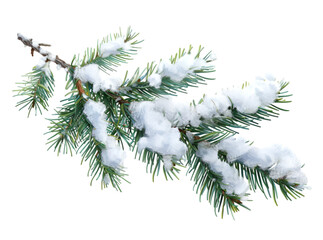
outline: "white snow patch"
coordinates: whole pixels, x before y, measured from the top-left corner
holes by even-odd
[[[154,73],[155,74],[151,74],[148,78],[149,85],[155,87],[155,88],[159,88],[162,82],[162,76],[160,74]]]
[[[51,54],[50,53],[50,52],[42,48],[39,48],[39,50],[40,54],[45,55]]]
[[[243,178],[238,175],[238,170],[231,166],[227,163],[222,161],[218,158],[218,150],[216,146],[210,146],[209,144],[201,143],[198,146],[197,156],[200,157],[203,162],[207,163],[211,171],[222,176],[222,182],[221,187],[226,190],[226,193],[230,195],[235,194],[241,197],[245,195],[249,188],[249,185],[245,182]]]
[[[206,66],[206,62],[204,59],[196,58],[192,55],[190,54],[186,54],[180,58],[173,64],[172,64],[170,60],[165,61],[161,61],[158,71],[162,76],[166,76],[170,78],[172,80],[178,82],[182,80],[187,76],[190,74],[193,74],[194,70],[198,70],[202,68],[204,66]]]
[[[130,110],[135,122],[134,126],[138,129],[142,130],[143,128],[145,131],[145,136],[140,139],[138,143],[138,150],[141,151],[146,148],[159,153],[163,155],[173,155],[180,159],[184,155],[187,149],[186,145],[180,141],[180,134],[177,128],[172,127],[171,123],[162,113],[157,110],[154,102],[144,101],[142,102],[132,102],[130,106]]]
[[[253,168],[259,166],[260,168],[264,170],[268,170],[273,167],[276,163],[276,161],[273,155],[272,147],[262,148],[255,147],[251,146],[249,151],[244,154],[245,155],[240,156],[238,161],[242,163],[251,168]]]
[[[51,71],[49,67],[49,62],[46,62],[47,58],[45,57],[41,57],[39,60],[38,64],[35,67],[36,70],[40,70],[44,72],[49,79],[51,76]]]
[[[288,175],[289,173],[300,169],[302,165],[301,164],[294,154],[287,148],[285,148],[279,145],[273,145],[272,148],[273,156],[275,160],[276,165],[271,169],[270,170],[270,177],[277,179],[282,178]]]
[[[53,61],[51,62],[55,62],[56,58],[56,55],[54,55],[50,53],[47,55],[48,60]],[[57,65],[59,65],[58,63]]]
[[[203,96],[203,101],[199,104],[196,105],[196,110],[199,115],[205,119],[210,119],[215,117],[219,117],[223,116],[224,117],[228,117],[232,116],[231,109],[231,105],[232,105],[228,97],[222,93],[220,93],[212,96],[208,95]]]
[[[298,186],[295,186],[299,189],[310,188],[306,186],[308,182],[308,180],[305,174],[301,171],[292,171],[294,172],[290,172],[286,177],[286,180],[290,183],[296,184]]]
[[[274,179],[281,179],[285,178],[289,182],[293,184],[297,184],[297,187],[301,189],[307,184],[307,179],[305,175],[301,170],[302,165],[294,154],[287,148],[280,145],[273,145],[268,147],[262,148],[252,147],[247,144],[246,141],[241,138],[237,139],[236,137],[231,137],[222,141],[217,145],[219,150],[225,151],[227,154],[227,159],[229,162],[238,161],[251,168],[260,167],[261,169],[269,171],[269,176]]]
[[[96,102],[90,99],[85,103],[83,112],[93,127],[92,136],[98,141],[105,144],[105,148],[101,152],[102,163],[107,166],[111,167],[115,169],[119,169],[125,157],[125,152],[118,146],[114,137],[107,134],[107,126],[108,124],[106,120],[107,117],[105,113],[106,109],[105,105],[100,102]]]
[[[32,45],[34,48],[38,48],[39,47],[39,43],[35,41],[32,41]]]
[[[82,83],[84,83],[88,82],[92,84],[93,84],[93,92],[96,93],[100,90],[107,91],[105,90],[110,90],[116,92],[118,91],[118,89],[122,83],[121,79],[115,76],[109,76],[99,69],[99,66],[96,64],[89,64],[82,67],[77,67],[75,70],[74,77],[80,79]]]
[[[246,143],[246,141],[242,138],[238,136],[232,136],[221,141],[218,145],[218,149],[226,152],[227,154],[227,160],[230,162],[234,161],[244,154],[248,152],[250,148],[250,145]]]
[[[267,106],[273,103],[277,97],[277,94],[279,90],[279,83],[271,78],[267,79],[262,79],[258,78],[248,85],[243,88],[234,87],[230,89],[223,90],[219,93],[214,95],[205,95],[203,98],[201,103],[197,104],[196,110],[199,115],[205,119],[210,119],[216,117],[232,117],[232,107],[237,109],[239,112],[249,114],[254,113],[258,111],[259,107]]]
[[[130,44],[129,42],[125,42],[123,37],[119,37],[114,40],[112,40],[106,43],[101,44],[99,52],[101,57],[105,58],[111,55],[115,55],[119,53],[120,53],[121,50],[125,50],[125,51],[130,49]]]
[[[108,185],[110,183],[110,179],[109,174],[107,174],[105,175],[103,180],[106,185]]]
[[[160,98],[153,101],[153,102],[157,111],[164,113],[163,114],[172,124],[172,126],[185,126],[189,124],[193,126],[198,127],[201,122],[194,106],[191,106],[184,101],[179,100],[181,99],[173,98]]]
[[[233,106],[236,107],[239,112],[246,113],[248,114],[257,112],[259,107],[266,106],[272,104],[277,97],[277,93],[279,89],[278,82],[271,79],[262,79],[258,78],[254,81],[243,88],[232,88],[223,92],[229,97],[232,102]]]
[[[45,57],[41,57],[39,60],[39,61],[35,67],[37,70],[40,69],[41,69],[45,66],[47,58]]]
[[[167,171],[169,171],[173,168],[172,155],[164,155],[163,158],[164,166]]]

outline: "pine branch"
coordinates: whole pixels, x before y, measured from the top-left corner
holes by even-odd
[[[132,29],[129,27],[125,36],[123,36],[122,32],[116,33],[112,35],[109,35],[103,39],[100,43],[98,43],[96,48],[88,48],[85,52],[83,58],[80,58],[80,56],[74,56],[75,61],[74,65],[82,67],[89,64],[95,64],[99,65],[101,70],[107,73],[115,71],[116,67],[120,66],[122,63],[126,63],[128,60],[132,60],[131,56],[136,54],[136,53],[139,48],[140,47],[136,46],[142,42],[142,40],[134,40],[140,34],[136,33],[133,33]],[[111,54],[108,56],[104,56],[101,51],[102,44],[106,44],[123,37],[123,42],[130,45],[130,49],[118,49],[118,52],[115,54]]]
[[[45,44],[41,43],[40,44],[34,43],[32,39],[25,38],[24,36],[18,33],[17,36],[18,40],[19,40],[26,46],[27,46],[31,48],[32,57],[34,52],[37,52],[48,59],[48,61],[51,61],[55,63],[63,68],[67,68],[67,69],[71,67],[71,65],[67,64],[64,60],[60,59],[57,55],[55,56],[51,56],[51,53],[41,48],[41,46],[50,46],[49,44]]]
[[[48,104],[48,99],[53,96],[54,79],[52,73],[46,65],[46,69],[38,69],[36,68],[31,72],[24,76],[28,79],[23,82],[17,83],[19,88],[18,90],[13,90],[17,92],[16,96],[21,96],[26,98],[18,102],[16,106],[20,106],[20,110],[28,106],[28,117],[29,117],[31,110],[35,108],[35,116],[38,110],[42,114],[42,108],[47,110]]]
[[[197,147],[196,143],[191,143],[183,131],[182,132],[182,138],[188,146],[188,150],[186,156],[188,169],[186,174],[191,174],[191,179],[194,183],[194,187],[196,192],[201,200],[202,195],[206,194],[206,197],[210,204],[212,204],[214,208],[214,213],[217,215],[220,211],[222,219],[226,210],[227,214],[231,213],[232,217],[234,217],[233,214],[239,211],[239,207],[242,207],[251,210],[244,205],[240,196],[233,194],[227,194],[225,189],[222,188],[223,184],[222,180],[222,176],[210,170],[208,165],[202,161],[199,157],[196,156]]]
[[[146,172],[152,174],[152,181],[154,182],[156,176],[158,176],[161,169],[162,169],[164,176],[166,180],[170,179],[173,180],[173,177],[177,179],[179,179],[178,175],[180,171],[179,167],[184,167],[184,166],[179,160],[173,159],[172,161],[173,167],[169,170],[167,170],[163,164],[163,156],[157,152],[155,152],[149,149],[143,149],[140,153],[136,144],[143,135],[144,137],[144,131],[133,129],[132,138],[132,143],[133,149],[131,150],[135,150],[135,158],[137,158],[140,160],[144,163],[146,163]]]
[[[274,200],[275,204],[278,205],[277,198],[278,200],[278,193],[277,189],[281,189],[280,190],[284,197],[288,200],[296,199],[305,196],[299,191],[297,184],[293,184],[288,182],[285,178],[278,179],[274,179],[270,177],[268,170],[262,170],[259,166],[251,168],[240,162],[239,158],[234,162],[230,164],[230,165],[235,167],[238,171],[241,176],[247,179],[251,189],[255,191],[259,188],[267,199],[267,195]],[[220,159],[227,162],[226,152],[222,151],[218,152]]]
[[[56,151],[59,156],[60,151],[64,154],[70,153],[71,154],[76,151],[79,144],[85,137],[88,127],[89,127],[83,115],[83,111],[84,99],[77,94],[71,92],[69,98],[63,100],[63,106],[58,110],[56,110],[55,118],[49,119],[50,123],[49,130],[46,134],[50,134],[47,144],[49,145],[48,150],[52,148]]]
[[[153,62],[147,64],[147,67],[142,71],[138,68],[132,76],[131,78],[127,79],[128,72],[126,75],[124,82],[120,88],[120,92],[122,97],[126,98],[129,102],[136,101],[151,101],[159,97],[168,95],[172,96],[176,96],[178,92],[182,93],[186,93],[186,89],[190,87],[195,87],[199,84],[206,84],[205,82],[209,80],[214,80],[214,78],[208,78],[202,75],[204,74],[211,73],[215,71],[214,66],[210,65],[204,66],[202,68],[194,70],[194,71],[186,76],[180,81],[175,81],[169,77],[166,76],[162,77],[161,83],[158,88],[151,86],[148,80],[151,75],[158,72],[158,65]],[[184,47],[183,49],[179,49],[179,52],[172,56],[170,58],[171,63],[174,64],[185,55],[190,54],[193,48],[192,46],[189,46],[189,50],[187,52]],[[202,58],[205,62],[209,63],[213,61],[210,57],[210,52]],[[195,58],[196,59],[200,57],[203,48],[200,46]]]
[[[257,112],[253,113],[242,113],[237,110],[233,105],[228,108],[231,112],[232,116],[215,117],[210,120],[205,120],[201,117],[201,124],[197,127],[191,126],[181,127],[190,132],[199,138],[198,142],[199,141],[207,141],[213,144],[215,144],[228,137],[237,134],[237,129],[249,129],[250,126],[259,127],[259,122],[264,121],[270,121],[270,118],[273,117],[277,118],[279,115],[279,111],[289,111],[277,106],[277,104],[287,103],[291,102],[287,98],[291,96],[285,89],[289,83],[287,82],[281,82],[279,91],[277,93],[277,97],[273,103],[269,105],[260,107],[258,108]],[[193,105],[196,106],[197,105],[193,101]],[[199,101],[202,102],[203,99]]]
[[[101,187],[104,188],[110,183],[116,190],[121,191],[120,185],[122,181],[129,182],[124,178],[128,175],[125,174],[123,169],[115,169],[111,167],[107,166],[102,163],[101,154],[102,148],[103,150],[105,146],[100,143],[94,139],[91,135],[91,131],[90,130],[88,136],[79,147],[78,152],[80,152],[82,156],[82,162],[89,162],[89,167],[88,176],[92,177],[90,183],[92,186],[93,180],[97,180],[101,179]]]
[[[64,60],[60,59],[57,55],[55,56],[54,56],[49,52],[40,47],[43,46],[51,46],[48,44],[41,43],[39,44],[32,41],[34,40],[25,37],[21,34],[18,33],[17,36],[18,40],[19,40],[26,46],[30,47],[31,49],[31,54],[33,57],[34,53],[34,52],[38,52],[41,55],[46,58],[46,62],[53,62],[60,66],[68,71],[75,67],[73,67],[69,64],[67,64]],[[82,96],[82,95],[84,92],[81,81],[79,80],[75,82],[76,85],[80,96]]]
[[[216,57],[210,52],[202,57],[202,46],[198,48],[197,53],[193,54],[191,45],[188,49],[181,49],[167,61],[162,60],[158,63],[150,62],[142,71],[138,68],[130,78],[127,72],[123,79],[108,76],[110,72],[115,71],[118,66],[132,59],[139,48],[138,44],[143,42],[135,39],[138,35],[129,28],[124,36],[121,31],[105,38],[94,48],[88,48],[83,57],[75,55],[70,64],[42,48],[51,45],[36,42],[18,33],[18,39],[26,46],[30,47],[32,57],[36,51],[43,57],[43,65],[35,67],[33,72],[26,75],[28,80],[20,84],[17,95],[26,97],[16,105],[29,108],[29,114],[32,109],[41,112],[41,107],[47,110],[49,97],[53,94],[54,78],[48,66],[51,61],[66,70],[66,88],[69,92],[62,101],[62,107],[57,109],[54,117],[50,120],[48,144],[57,154],[74,152],[82,154],[82,162],[88,162],[91,181],[100,179],[102,188],[110,184],[119,191],[122,180],[128,182],[122,163],[124,156],[123,149],[127,146],[136,153],[135,157],[146,163],[146,171],[152,173],[153,182],[162,170],[166,180],[176,178],[181,167],[187,166],[196,192],[200,198],[204,195],[213,206],[215,213],[235,213],[242,207],[248,209],[244,204],[246,199],[248,186],[241,178],[246,178],[252,190],[260,189],[267,196],[272,197],[277,205],[278,188],[287,200],[303,196],[301,192],[307,184],[307,180],[300,170],[301,166],[297,161],[293,166],[297,170],[290,172],[291,166],[279,166],[281,159],[276,155],[267,163],[263,163],[257,148],[253,148],[254,153],[247,148],[245,157],[256,156],[256,160],[252,159],[232,158],[235,151],[229,151],[231,145],[223,150],[224,143],[231,144],[229,137],[237,134],[239,129],[247,129],[251,126],[259,127],[260,121],[268,120],[279,115],[280,111],[288,111],[278,106],[283,103],[288,103],[290,95],[285,89],[288,83],[282,81],[279,87],[269,79],[251,86],[246,83],[241,87],[249,90],[240,89],[207,98],[203,97],[197,104],[193,101],[192,106],[169,106],[173,102],[163,99],[157,99],[166,96],[175,96],[179,93],[186,93],[187,88],[194,87],[213,79],[205,75],[215,71],[211,63]]]

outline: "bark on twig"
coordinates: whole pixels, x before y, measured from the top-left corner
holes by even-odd
[[[67,69],[71,68],[72,66],[61,59],[56,55],[55,57],[52,56],[50,52],[47,51],[42,49],[41,46],[50,46],[52,45],[43,43],[35,44],[34,44],[32,39],[29,39],[20,34],[17,34],[17,38],[26,46],[30,47],[31,49],[31,54],[33,57],[34,53],[35,52],[37,52],[41,55],[47,58],[46,62],[47,61],[51,61],[55,63],[61,67]],[[77,80],[76,85],[77,88],[80,96],[85,92],[82,86],[82,84],[80,80]]]

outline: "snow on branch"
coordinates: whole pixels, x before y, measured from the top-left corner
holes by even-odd
[[[100,90],[106,91],[109,90],[116,92],[117,92],[122,82],[123,81],[119,78],[115,76],[109,76],[101,70],[97,64],[89,64],[82,67],[76,67],[75,70],[74,77],[81,80],[82,83],[86,83],[88,82],[92,84],[93,86],[93,92],[96,93]]]
[[[234,136],[226,139],[222,141],[218,144],[218,149],[222,151],[226,152],[228,162],[234,162],[236,161],[241,163],[248,167],[253,168],[258,167],[269,172],[269,176],[273,179],[285,179],[291,184],[295,185],[299,189],[303,189],[307,183],[307,179],[304,173],[301,171],[302,165],[294,154],[287,148],[277,144],[264,148],[259,148],[251,146],[243,138]]]
[[[157,110],[154,102],[144,101],[142,102],[133,102],[130,106],[130,110],[135,122],[134,127],[140,130],[145,130],[145,135],[139,140],[138,144],[138,148],[139,152],[146,148],[159,153],[165,156],[167,155],[171,155],[175,156],[179,159],[184,155],[187,149],[186,145],[180,140],[180,134],[177,128],[173,128],[170,121],[165,117],[164,117],[162,113]]]
[[[159,98],[153,101],[151,101],[149,106],[161,113],[167,120],[171,122],[172,127],[183,127],[190,125],[197,128],[202,122],[214,118],[231,117],[233,109],[237,109],[239,112],[248,114],[256,112],[260,107],[270,106],[276,100],[279,89],[279,83],[276,81],[265,79],[256,79],[256,80],[243,88],[244,89],[235,88],[223,91],[219,94],[215,94],[212,96],[205,95],[198,104],[194,105],[172,98]]]
[[[198,144],[198,150],[196,154],[204,163],[208,164],[210,170],[216,174],[220,175],[222,177],[221,186],[224,190],[225,189],[227,194],[232,195],[234,194],[240,197],[244,197],[250,186],[245,182],[243,178],[238,175],[238,170],[231,166],[227,163],[222,161],[218,158],[218,150],[216,146],[212,146],[207,143],[203,142]]]
[[[130,44],[128,41],[127,43],[123,37],[119,37],[115,39],[107,42],[106,43],[102,43],[99,49],[100,56],[104,58],[105,58],[111,55],[115,55],[120,53],[122,51],[126,51],[131,49]]]
[[[266,78],[258,78],[254,81],[248,84],[242,88],[234,87],[230,89],[223,90],[219,93],[212,96],[208,95],[204,96],[201,103],[197,105],[196,109],[199,115],[205,119],[209,119],[215,117],[222,117],[220,116],[231,117],[233,108],[242,113],[251,114],[257,112],[260,107],[268,106],[273,103],[276,99],[280,88],[279,82],[275,80],[275,78],[269,76]]]
[[[121,149],[117,144],[115,138],[107,135],[107,126],[108,128],[107,116],[105,113],[106,107],[103,103],[94,101],[90,99],[84,104],[84,113],[89,121],[93,127],[92,136],[98,141],[105,145],[105,148],[101,152],[102,163],[107,166],[111,167],[115,169],[119,169],[125,157],[125,152],[121,150]]]
[[[180,170],[175,167],[185,157],[193,180],[200,191],[200,195],[207,192],[207,198],[214,206],[215,210],[224,209],[236,212],[247,195],[248,188],[255,190],[258,186],[263,193],[265,187],[270,193],[268,181],[272,186],[274,200],[277,192],[275,185],[279,185],[281,191],[288,200],[292,196],[303,196],[296,190],[303,190],[307,185],[307,179],[302,170],[302,165],[293,153],[288,149],[277,144],[263,149],[252,146],[242,138],[236,137],[237,129],[253,125],[257,126],[258,121],[278,116],[278,111],[282,109],[275,103],[286,103],[287,92],[283,90],[289,83],[277,82],[274,77],[259,78],[242,86],[223,90],[215,94],[204,95],[201,101],[189,103],[174,98],[178,92],[185,93],[187,88],[215,78],[203,75],[216,71],[211,63],[217,57],[211,52],[200,58],[203,47],[200,46],[196,55],[191,54],[192,46],[188,50],[182,49],[168,60],[161,60],[158,66],[154,61],[141,72],[138,67],[130,79],[127,72],[123,79],[109,75],[118,66],[131,60],[139,48],[137,44],[143,41],[134,40],[139,35],[128,28],[127,34],[118,33],[108,36],[94,48],[88,48],[83,57],[75,55],[70,64],[43,48],[50,45],[37,42],[21,34],[16,35],[25,46],[30,47],[31,55],[37,52],[43,57],[31,73],[27,74],[28,79],[18,88],[18,94],[26,97],[16,105],[33,109],[48,108],[47,100],[53,94],[54,79],[48,64],[53,62],[67,71],[67,87],[70,91],[63,100],[63,110],[58,111],[58,117],[51,121],[50,133],[54,133],[49,142],[59,152],[62,146],[64,152],[75,150],[81,152],[85,161],[89,160],[91,180],[101,178],[104,186],[109,183],[119,191],[121,180],[125,180],[122,167],[125,156],[114,135],[118,137],[119,142],[124,148],[123,139],[133,151],[137,145],[140,156],[154,174],[159,171],[161,159],[164,164],[165,177]]]
[[[160,63],[156,73],[151,74],[148,78],[148,81],[150,85],[154,87],[159,88],[162,82],[162,78],[165,77],[169,77],[172,81],[177,82],[179,82],[190,75],[194,75],[194,71],[196,70],[200,70],[204,67],[208,65],[206,61],[204,59],[195,57],[191,54],[190,53],[186,53],[186,54],[178,58],[176,62],[169,60],[162,60]],[[213,58],[212,61],[214,60]]]
[[[194,70],[196,70],[200,69],[207,64],[205,60],[200,58],[196,58],[191,54],[185,54],[185,55],[181,57],[174,63],[173,63],[169,60],[165,61],[161,61],[158,71],[159,71],[161,76],[169,77],[172,81],[178,82],[180,81],[188,75],[193,74]]]
[[[31,52],[32,56],[35,51],[42,55],[42,56],[46,58],[47,61],[51,61],[56,63],[56,64],[61,66],[63,68],[68,68],[71,66],[68,64],[57,56],[58,55],[54,55],[48,51],[40,47],[43,46],[51,46],[48,44],[38,43],[27,37],[19,33],[17,35],[18,40],[19,40],[26,46],[32,47],[31,48]]]

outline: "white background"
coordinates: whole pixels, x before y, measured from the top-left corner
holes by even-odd
[[[7,1],[0,4],[1,40],[1,117],[0,230],[0,239],[202,239],[304,239],[314,235],[317,240],[321,236],[322,196],[322,117],[323,41],[322,29],[323,18],[321,1],[165,1],[52,1],[30,1]],[[261,124],[262,129],[253,129],[243,134],[258,146],[274,143],[281,143],[290,147],[305,164],[304,170],[308,177],[311,189],[304,192],[307,197],[290,202],[280,195],[278,207],[258,193],[251,195],[252,202],[246,203],[253,211],[241,210],[233,219],[227,215],[224,220],[214,216],[212,207],[203,197],[200,203],[184,170],[179,181],[166,181],[161,174],[152,184],[151,175],[145,173],[145,165],[128,154],[126,162],[131,183],[122,185],[122,194],[111,188],[101,191],[98,181],[91,187],[87,175],[87,164],[80,166],[80,156],[57,156],[53,151],[46,151],[46,134],[48,121],[44,119],[50,117],[64,95],[64,71],[53,69],[56,79],[55,97],[50,101],[50,111],[41,116],[26,118],[26,111],[19,111],[15,106],[17,99],[12,97],[16,82],[38,62],[38,56],[31,58],[29,49],[15,38],[18,31],[38,41],[53,44],[49,50],[69,62],[75,53],[82,53],[88,47],[94,47],[98,39],[121,28],[125,30],[130,24],[144,41],[135,61],[130,62],[126,67],[130,70],[154,60],[165,59],[182,47],[203,45],[208,50],[214,50],[217,55],[215,81],[197,91],[190,92],[189,97],[197,99],[205,92],[216,92],[224,86],[230,86],[266,73],[271,73],[290,82],[289,90],[294,94],[292,103],[287,106],[291,112],[281,114],[280,118]]]

